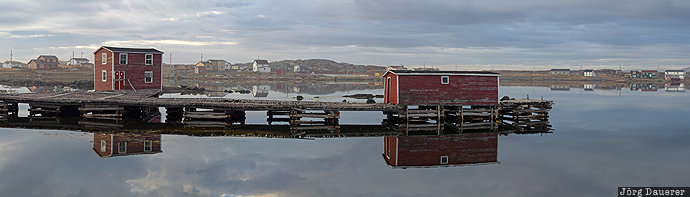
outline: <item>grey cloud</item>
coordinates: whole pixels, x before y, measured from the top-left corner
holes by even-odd
[[[179,63],[192,63],[198,60],[199,52],[208,57],[225,58],[242,62],[260,56],[271,58],[292,59],[304,57],[349,60],[361,64],[408,64],[431,61],[438,65],[465,64],[595,64],[594,60],[617,57],[630,58],[612,64],[687,64],[683,55],[668,55],[690,53],[689,17],[690,3],[680,0],[647,1],[643,0],[588,0],[548,1],[544,0],[510,1],[493,0],[485,1],[462,0],[458,1],[265,1],[193,1],[189,0],[136,2],[130,1],[87,1],[76,0],[68,2],[42,1],[0,2],[0,11],[7,13],[0,17],[0,31],[40,31],[61,36],[51,40],[33,39],[0,39],[0,51],[25,50],[27,54],[18,54],[20,58],[28,59],[34,56],[25,46],[38,49],[51,47],[97,45],[112,40],[171,40],[237,42],[232,46],[180,47],[162,45],[152,46],[176,54],[173,59]],[[643,54],[636,51],[664,46],[663,51],[647,50]],[[419,58],[434,58],[426,60],[416,60],[406,54],[419,54]],[[63,56],[72,52],[68,49],[53,51]],[[485,49],[491,51],[483,53],[467,53],[475,49]],[[682,59],[675,62],[662,62],[657,59]],[[432,48],[455,52],[427,50]],[[568,53],[554,53],[562,50]],[[355,47],[351,50],[342,48]]]

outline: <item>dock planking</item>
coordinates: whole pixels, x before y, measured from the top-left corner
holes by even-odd
[[[73,105],[98,104],[124,106],[153,107],[176,107],[199,108],[225,108],[240,111],[291,110],[295,109],[312,110],[328,110],[351,111],[396,111],[402,108],[396,105],[382,104],[348,103],[336,102],[289,101],[269,100],[257,100],[243,99],[221,98],[159,98],[160,91],[140,90],[135,92],[131,91],[115,92],[90,92],[48,93],[4,95],[0,95],[0,100],[12,103],[51,103],[62,106]]]

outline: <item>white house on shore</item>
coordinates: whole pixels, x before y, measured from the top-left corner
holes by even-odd
[[[685,70],[665,70],[664,75],[665,73],[665,79],[668,80],[684,80],[685,78]]]
[[[7,60],[3,64],[2,62],[2,67],[5,68],[22,68],[23,63],[20,62]]]
[[[254,60],[253,65],[253,71],[256,72],[261,72],[266,73],[271,72],[271,70],[269,64],[267,60]]]
[[[586,76],[591,77],[596,76],[596,75],[593,69],[586,69],[585,71],[584,69],[583,75]]]
[[[68,61],[68,65],[77,65],[88,64],[89,62],[90,61],[86,58],[72,58]]]

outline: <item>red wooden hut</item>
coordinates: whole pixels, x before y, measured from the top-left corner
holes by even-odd
[[[101,157],[106,157],[130,155],[143,154],[152,154],[161,152],[161,134],[144,134],[122,133],[101,133],[95,132],[93,139],[93,150]]]
[[[384,151],[382,155],[387,164],[392,167],[402,168],[411,167],[446,166],[476,165],[481,164],[497,163],[497,153],[498,133],[468,133],[470,134],[448,135],[420,136],[384,136]]]
[[[123,90],[154,89],[162,89],[162,84],[161,65],[163,52],[152,48],[125,48],[103,46],[94,52],[95,67],[94,74],[94,91]]]
[[[422,71],[400,70],[392,70],[384,74],[384,103],[407,105],[461,105],[484,106],[496,106],[498,103],[498,92],[499,74],[494,72],[474,71]]]

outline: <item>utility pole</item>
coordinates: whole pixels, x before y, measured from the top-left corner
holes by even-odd
[[[200,62],[203,62],[203,53],[201,53],[200,60]]]
[[[10,57],[11,55],[10,62],[14,61],[13,60],[13,50],[11,50],[11,52]]]
[[[172,65],[172,51],[169,55],[169,64]]]

